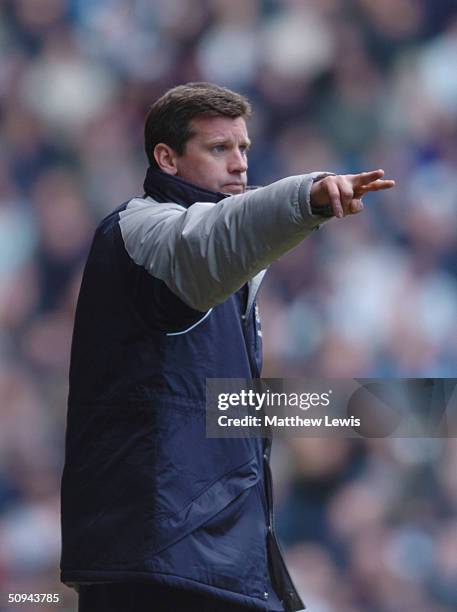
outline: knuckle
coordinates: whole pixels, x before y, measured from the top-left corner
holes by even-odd
[[[327,188],[328,188],[332,185],[333,185],[334,180],[332,180],[336,177],[330,176],[326,176],[321,182],[321,184]]]

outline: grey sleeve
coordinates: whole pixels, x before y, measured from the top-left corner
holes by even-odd
[[[135,263],[144,267],[152,275],[164,281],[171,291],[193,308],[203,312],[226,299],[256,274],[295,246],[326,220],[322,217],[312,214],[310,204],[310,192],[313,181],[326,175],[320,172],[284,178],[268,186],[229,197],[216,204],[197,202],[187,209],[175,204],[160,204],[143,199],[133,199],[120,214],[120,227],[126,250]]]

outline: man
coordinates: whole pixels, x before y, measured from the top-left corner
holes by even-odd
[[[319,173],[290,177],[256,190],[246,191],[249,141],[245,120],[251,115],[247,99],[215,84],[195,83],[171,89],[153,105],[146,120],[145,145],[150,165],[144,185],[145,195],[122,205],[101,222],[96,232],[84,274],[77,309],[72,348],[65,466],[62,487],[62,581],[79,587],[81,611],[236,611],[247,610],[294,611],[303,607],[282,559],[273,530],[269,442],[261,439],[206,439],[205,434],[205,382],[207,378],[259,378],[262,352],[254,301],[265,267],[299,243],[331,213],[338,218],[362,211],[361,197],[367,192],[393,187],[393,181],[382,180],[382,170],[355,175],[335,176]]]

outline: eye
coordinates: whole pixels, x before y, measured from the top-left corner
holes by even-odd
[[[225,149],[225,145],[221,144],[217,145],[215,145],[211,147],[211,151],[215,153],[222,153]]]
[[[247,145],[243,145],[239,147],[239,149],[243,156],[247,156],[248,151],[249,147]]]

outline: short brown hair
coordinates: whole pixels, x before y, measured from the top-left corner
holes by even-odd
[[[152,105],[146,117],[145,130],[145,150],[150,164],[156,166],[154,155],[155,146],[160,143],[164,143],[170,146],[181,156],[184,152],[186,143],[193,134],[191,120],[198,116],[222,116],[232,118],[244,117],[248,119],[251,115],[251,106],[248,100],[242,95],[220,86],[204,82],[196,82],[178,86],[169,90]]]

